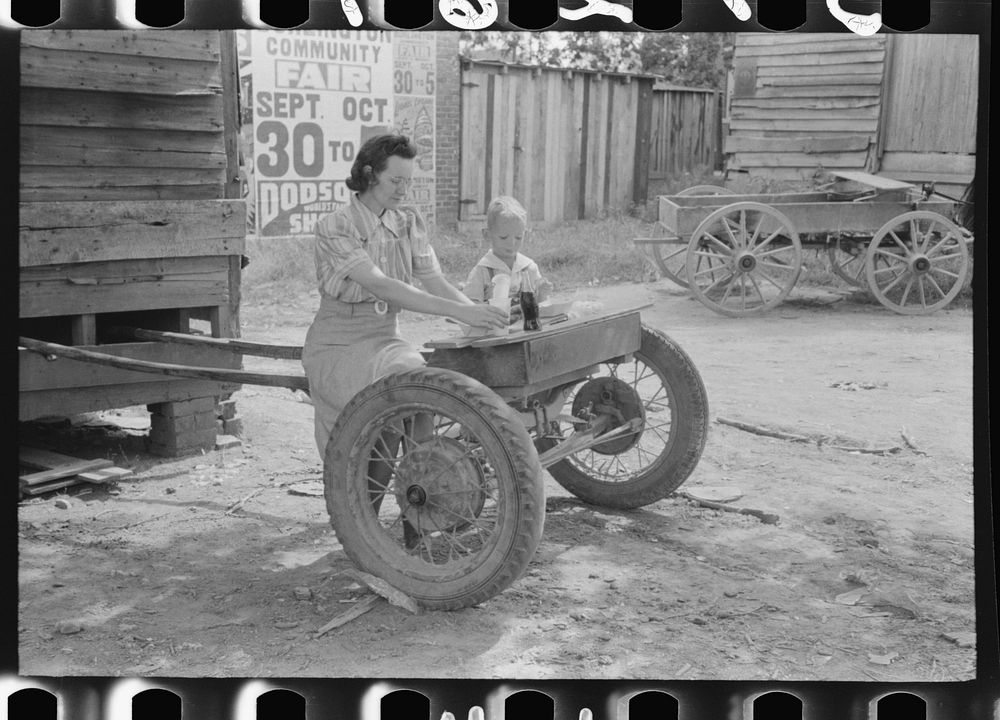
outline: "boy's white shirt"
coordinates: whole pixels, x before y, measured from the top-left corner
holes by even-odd
[[[510,267],[502,260],[494,254],[490,249],[477,264],[486,267],[490,267],[511,274],[518,273],[530,267],[533,263],[531,259],[521,253],[517,253],[512,267]]]
[[[537,267],[535,262],[521,253],[516,254],[513,265],[510,267],[490,250],[477,262],[470,274],[469,282],[474,279],[477,268],[488,268],[511,275],[511,288],[510,292],[512,296],[522,289],[525,272]],[[488,299],[488,288],[484,288],[486,297],[473,297],[480,300]],[[533,277],[528,283],[534,284]]]

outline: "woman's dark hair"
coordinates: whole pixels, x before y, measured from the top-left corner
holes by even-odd
[[[348,188],[357,192],[365,192],[373,182],[375,175],[381,172],[386,168],[390,156],[398,156],[408,160],[416,157],[417,149],[406,136],[386,134],[369,138],[360,148],[352,166],[350,176],[346,181]]]

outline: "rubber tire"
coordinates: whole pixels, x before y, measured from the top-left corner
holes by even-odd
[[[632,509],[648,505],[670,495],[691,475],[701,457],[707,438],[709,419],[707,393],[699,373],[687,354],[670,338],[663,333],[643,325],[640,348],[635,353],[645,364],[663,374],[672,402],[672,441],[663,454],[642,474],[631,480],[623,482],[609,482],[595,478],[565,459],[550,466],[547,470],[560,485],[587,503],[615,509]],[[541,451],[557,445],[556,441],[541,440],[535,443]]]
[[[433,367],[385,376],[355,395],[337,419],[327,447],[324,465],[325,498],[332,525],[346,554],[359,568],[382,579],[427,609],[452,610],[482,603],[511,585],[525,571],[539,544],[544,526],[545,504],[541,468],[529,434],[520,418],[487,386],[456,372]],[[473,427],[497,473],[498,496],[497,525],[484,558],[472,568],[447,574],[421,572],[424,562],[408,556],[401,548],[394,548],[380,535],[370,509],[364,472],[370,456],[356,445],[374,419],[395,407],[416,401]]]

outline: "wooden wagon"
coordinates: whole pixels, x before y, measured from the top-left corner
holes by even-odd
[[[738,195],[718,186],[695,186],[673,196],[659,197],[659,237],[636,239],[636,243],[646,249],[662,274],[685,288],[710,309],[725,315],[740,316],[761,313],[778,305],[787,297],[801,274],[803,247],[825,249],[834,273],[853,286],[866,287],[883,306],[902,314],[930,313],[948,305],[964,287],[969,276],[971,233],[953,220],[960,201],[905,182],[861,172],[841,171],[832,173],[832,181],[810,192]]]
[[[246,224],[244,204],[239,198],[237,71],[234,38],[230,32],[206,31],[147,32],[37,30],[20,34],[20,335],[92,349],[126,358],[185,362],[203,366],[238,367],[239,358],[214,348],[179,349],[143,341],[119,341],[111,329],[122,324],[167,331],[188,331],[192,318],[207,321],[214,337],[238,335],[240,273]],[[214,446],[217,428],[216,399],[237,389],[231,382],[149,375],[115,368],[48,363],[43,356],[22,350],[19,354],[19,416],[21,420],[146,404],[152,412],[151,450],[168,455]]]

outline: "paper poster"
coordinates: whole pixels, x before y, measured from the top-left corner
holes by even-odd
[[[416,206],[424,216],[428,223],[434,222],[435,195],[435,144],[436,42],[433,33],[400,33],[393,35],[392,45],[394,56],[394,93],[395,107],[394,130],[410,138],[418,150],[408,202]]]
[[[241,56],[241,89],[247,92],[242,99],[246,132],[240,134],[246,147],[248,175],[247,200],[252,201],[253,233],[262,236],[284,236],[310,233],[316,220],[350,197],[345,181],[359,146],[368,136],[389,130],[393,123],[394,101],[394,63],[389,34],[381,31],[345,31],[241,31],[238,48]]]

